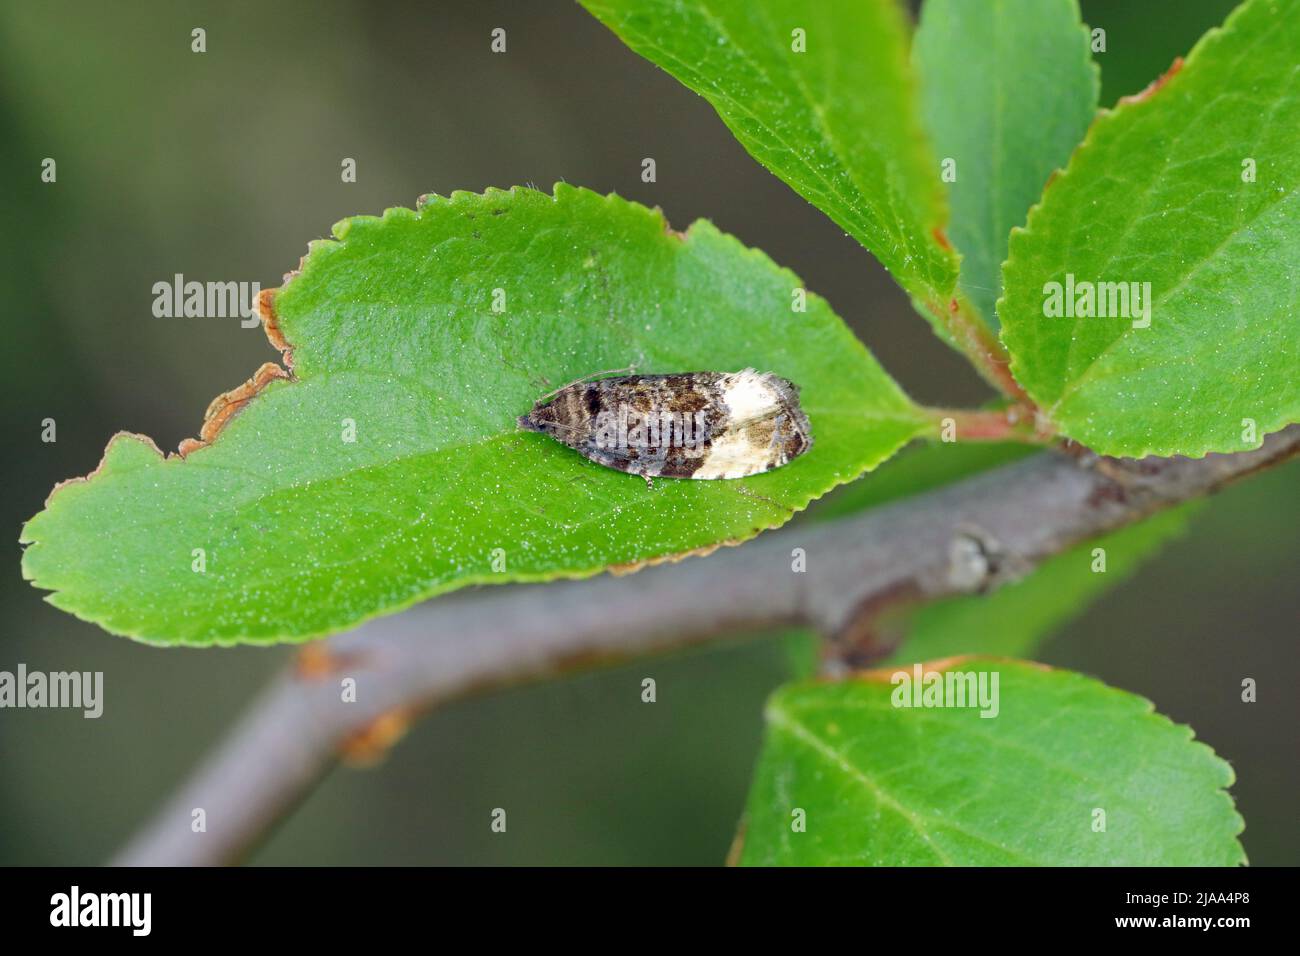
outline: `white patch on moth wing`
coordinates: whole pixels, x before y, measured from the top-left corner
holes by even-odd
[[[784,462],[773,462],[773,450],[765,443],[757,444],[750,440],[748,429],[736,432],[728,431],[721,436],[714,437],[708,453],[701,465],[689,478],[703,480],[740,478],[764,472]]]
[[[798,407],[796,396],[792,395],[794,421],[790,421],[784,400],[790,388],[785,381],[771,373],[759,373],[751,367],[724,377],[720,383],[723,402],[727,405],[728,427],[722,435],[713,435],[708,454],[698,470],[689,477],[696,479],[735,479],[763,473],[786,464],[789,460],[784,448],[772,444],[773,429],[754,427],[768,423],[784,423],[780,426],[788,431],[792,426],[807,435],[808,425],[806,417]]]
[[[770,373],[760,374],[750,367],[728,376],[721,382],[723,399],[726,404],[730,420],[733,424],[771,416],[780,409],[781,393],[776,384],[772,382]]]

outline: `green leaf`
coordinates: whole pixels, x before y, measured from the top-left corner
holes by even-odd
[[[966,659],[937,666],[938,670],[986,675],[986,690],[997,674],[997,716],[984,718],[979,708],[895,707],[890,699],[904,687],[891,684],[891,672],[876,670],[842,682],[792,684],[776,692],[767,706],[768,730],[747,807],[742,865],[1237,865],[1246,861],[1237,837],[1244,825],[1225,789],[1233,783],[1233,770],[1185,727],[1154,712],[1151,702],[1077,674],[1020,662]],[[1104,812],[1104,831],[1095,830],[1099,810]],[[798,811],[803,811],[804,831],[797,833]]]
[[[941,233],[947,217],[937,166],[924,140],[908,56],[908,22],[896,0],[864,0],[843,4],[811,4],[794,0],[585,0],[582,4],[634,50],[707,99],[750,154],[874,253],[910,294],[947,342],[952,340],[934,314],[944,315],[956,284],[959,263]],[[796,52],[796,30],[803,30],[805,52]]]
[[[954,0],[925,0],[912,57],[921,83],[923,114],[938,158],[955,161],[955,180],[948,185],[951,207],[950,239],[962,255],[960,286],[982,315],[992,320],[1001,289],[1001,271],[1011,228],[1023,224],[1029,208],[1038,200],[1051,172],[1064,165],[1084,135],[1097,109],[1099,75],[1090,53],[1088,32],[1081,23],[1077,0],[999,0],[991,4]]]
[[[1063,433],[1103,454],[1134,456],[1227,452],[1258,446],[1264,435],[1300,418],[1300,285],[1294,275],[1300,239],[1300,76],[1294,67],[1300,43],[1300,0],[1250,0],[1201,40],[1182,66],[1137,98],[1101,115],[1064,172],[1051,184],[1023,230],[1012,234],[999,312],[1015,376]],[[1150,327],[1139,314],[1116,318],[1047,317],[1046,285],[1068,281],[1150,284]]]
[[[1047,638],[1130,575],[1186,529],[1188,521],[1204,502],[1197,501],[1157,514],[1141,522],[1100,537],[1048,559],[1026,577],[985,595],[955,597],[925,605],[908,614],[904,627],[906,638],[884,664],[902,664],[968,654],[1028,657]],[[1097,571],[1096,549],[1104,550],[1105,572]]]
[[[830,487],[860,476],[928,426],[923,416],[819,297],[810,297],[804,314],[790,309],[798,278],[703,221],[683,235],[668,230],[661,214],[616,198],[558,185],[554,197],[524,189],[433,198],[418,212],[400,208],[339,223],[335,241],[314,242],[300,269],[274,297],[275,322],[290,345],[294,380],[268,383],[207,447],[164,460],[146,438],[118,435],[91,479],[63,485],[24,530],[24,573],[59,606],[114,632],[155,642],[200,644],[298,640],[338,630],[466,584],[580,576],[745,539],[783,523]],[[740,481],[656,481],[600,467],[544,436],[518,432],[515,419],[543,394],[582,376],[630,365],[651,372],[760,368],[800,383],[816,443],[812,450],[783,468]]]

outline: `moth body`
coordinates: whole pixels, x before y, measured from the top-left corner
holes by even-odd
[[[745,369],[734,373],[698,372],[657,375],[631,375],[574,383],[537,402],[518,422],[522,429],[544,433],[599,464],[648,478],[734,479],[759,474],[785,464],[813,446],[809,421],[799,405],[799,387],[774,374]]]

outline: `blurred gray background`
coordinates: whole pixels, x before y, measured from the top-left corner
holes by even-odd
[[[987,392],[961,359],[940,344],[871,256],[744,153],[704,101],[628,50],[577,6],[564,2],[27,3],[0,1],[0,152],[4,184],[0,268],[4,332],[0,425],[4,430],[3,523],[12,544],[0,586],[0,670],[104,670],[107,711],[97,722],[70,711],[0,711],[0,863],[102,863],[172,790],[275,671],[289,662],[293,649],[159,650],[117,639],[52,608],[19,576],[18,530],[58,480],[90,471],[115,429],[147,433],[165,449],[196,433],[207,402],[274,356],[260,329],[221,319],[154,319],[151,286],[174,275],[277,285],[312,240],[343,216],[411,204],[420,193],[566,181],[661,206],[677,228],[704,216],[790,267],[826,297],[916,398],[933,404],[979,403]],[[335,771],[253,858],[278,864],[719,864],[733,835],[759,740],[763,697],[788,674],[782,646],[766,639],[622,668],[458,704],[420,722],[377,769]],[[1300,862],[1294,811],[1297,782],[1297,468],[1292,465],[1220,495],[1183,538],[1048,642],[1040,656],[1149,697],[1234,764],[1247,853],[1256,865]],[[1142,88],[1233,6],[1219,0],[1085,1],[1085,19],[1107,30],[1102,102]],[[509,835],[490,834],[487,814],[510,807]],[[639,680],[657,677],[659,704],[640,704]],[[1260,680],[1259,703],[1239,703],[1240,680]],[[508,30],[508,54],[489,52],[490,30]],[[57,158],[58,184],[39,182],[40,161]],[[656,158],[658,182],[640,182],[640,159]],[[58,420],[58,443],[39,441],[43,418]],[[358,182],[340,182],[342,158],[357,159]],[[207,53],[190,52],[192,28],[207,29]]]

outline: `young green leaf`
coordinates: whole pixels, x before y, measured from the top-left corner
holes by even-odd
[[[813,4],[792,0],[583,0],[583,5],[634,50],[707,99],[750,154],[869,249],[915,299],[946,341],[952,340],[934,312],[944,316],[956,284],[959,263],[942,234],[946,213],[939,170],[923,138],[908,57],[908,24],[897,0],[864,0],[849,4]]]
[[[118,435],[93,476],[61,486],[24,530],[24,573],[58,606],[115,632],[159,643],[198,644],[298,640],[331,632],[466,584],[580,576],[743,540],[783,523],[823,492],[873,467],[927,427],[925,418],[820,298],[808,295],[806,312],[791,309],[798,278],[703,221],[683,235],[669,230],[660,214],[614,197],[558,185],[553,196],[525,189],[431,198],[422,208],[346,220],[334,228],[337,241],[314,242],[299,271],[274,296],[268,332],[286,352],[292,380],[268,365],[253,385],[213,404],[201,448],[164,459],[146,438]],[[799,383],[815,441],[812,450],[781,469],[741,480],[655,482],[601,467],[542,435],[519,432],[516,421],[540,396],[582,376],[633,365],[642,372],[763,370]]]
[[[768,730],[747,807],[741,862],[747,865],[1237,865],[1246,861],[1237,837],[1244,825],[1225,789],[1234,781],[1231,768],[1183,727],[1154,712],[1151,702],[1077,674],[1020,662],[965,658],[923,667],[921,686],[965,675],[963,687],[983,676],[986,707],[894,706],[912,697],[914,669],[904,668],[909,684],[887,671],[874,671],[840,682],[791,684],[775,693],[767,708]]]
[[[1064,173],[1051,183],[1023,229],[1012,234],[999,313],[1015,376],[1063,433],[1105,455],[1195,455],[1257,447],[1264,435],[1300,418],[1300,287],[1293,272],[1300,241],[1300,80],[1295,55],[1300,46],[1300,0],[1248,0],[1155,85],[1100,116]]]
[[[949,236],[962,256],[960,285],[983,317],[992,320],[1001,288],[1001,271],[1011,228],[1023,224],[1029,208],[1037,201],[1051,172],[1066,164],[1097,110],[1099,75],[1091,58],[1087,32],[1081,22],[1077,0],[999,0],[991,4],[952,0],[925,0],[912,54],[921,85],[923,115],[946,177],[952,209]]]

